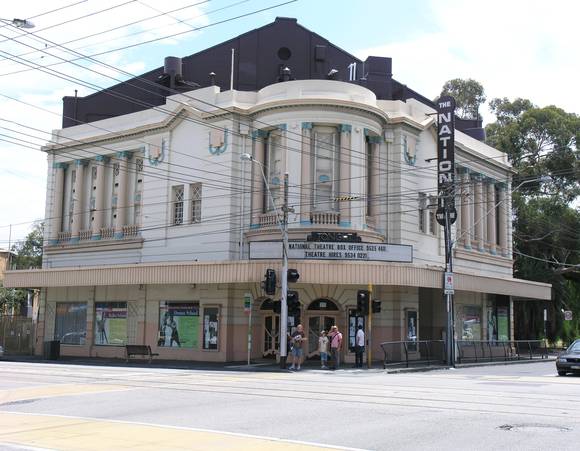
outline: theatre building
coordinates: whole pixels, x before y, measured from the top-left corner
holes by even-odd
[[[442,339],[447,324],[443,292],[444,240],[442,227],[436,222],[437,192],[437,120],[434,103],[393,78],[391,58],[370,56],[363,62],[288,18],[278,18],[275,22],[183,59],[170,56],[162,67],[86,97],[64,97],[63,124],[44,148],[48,162],[43,269],[6,272],[5,286],[41,289],[36,352],[41,353],[44,340],[61,340],[61,356],[124,357],[124,344],[147,344],[164,359],[204,361],[243,361],[247,357],[250,308],[252,316],[252,359],[277,356],[280,324],[275,302],[280,296],[282,241],[277,213],[284,202],[284,174],[288,173],[288,218],[290,266],[301,276],[290,288],[298,293],[300,308],[289,317],[290,327],[302,322],[308,335],[307,356],[316,358],[318,333],[336,323],[350,345],[355,327],[367,319],[356,314],[357,291],[372,285],[372,297],[381,303],[372,320],[372,350],[377,359],[383,355],[378,344],[385,341]],[[458,218],[453,227],[455,333],[458,339],[507,340],[513,337],[513,299],[550,299],[550,285],[513,278],[511,193],[513,172],[505,154],[485,144],[480,122],[456,120],[455,140],[456,203]],[[268,268],[277,272],[276,294],[267,296],[260,285]],[[348,345],[344,348],[346,360],[354,358]]]

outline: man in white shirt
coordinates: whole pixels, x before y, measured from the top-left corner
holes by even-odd
[[[365,334],[362,325],[359,325],[355,337],[355,368],[363,368],[363,358],[365,347]]]

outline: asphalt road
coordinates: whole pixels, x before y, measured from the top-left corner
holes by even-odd
[[[553,362],[544,362],[402,374],[387,374],[378,370],[344,370],[333,372],[306,370],[295,373],[251,372],[230,370],[208,371],[153,368],[0,362],[0,449],[68,449],[106,450],[126,449],[313,450],[339,447],[378,450],[460,449],[465,450],[580,450],[580,376],[557,377]]]

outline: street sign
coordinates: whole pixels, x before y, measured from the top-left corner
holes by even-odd
[[[445,272],[444,279],[444,294],[454,294],[454,277],[452,272]]]
[[[245,293],[244,298],[244,312],[246,313],[250,313],[252,305],[252,297],[251,293]]]
[[[564,320],[569,321],[571,321],[573,318],[573,312],[569,310],[565,310],[567,311],[564,311]]]

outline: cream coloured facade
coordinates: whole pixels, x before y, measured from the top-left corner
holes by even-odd
[[[304,243],[317,231],[357,235],[362,242],[412,247],[412,261],[372,261],[361,255],[351,257],[346,252],[290,261],[290,266],[299,270],[300,281],[292,287],[299,293],[301,310],[291,321],[303,323],[312,341],[322,329],[335,322],[348,338],[355,314],[357,290],[373,285],[373,297],[383,302],[381,312],[373,316],[372,340],[374,356],[381,358],[379,342],[410,338],[409,318],[416,318],[418,339],[441,339],[446,324],[442,290],[444,252],[442,228],[435,222],[436,184],[436,122],[433,109],[417,100],[379,100],[371,90],[355,84],[329,80],[298,80],[271,84],[257,91],[223,91],[215,85],[172,96],[160,107],[54,131],[52,142],[44,148],[48,156],[46,245],[42,270],[7,272],[6,283],[10,286],[42,288],[38,335],[45,340],[60,339],[62,355],[124,357],[123,344],[149,344],[162,358],[209,361],[240,361],[246,358],[248,317],[244,309],[244,297],[248,292],[253,300],[253,359],[275,355],[279,321],[260,285],[267,268],[282,270],[277,254],[268,259],[253,259],[252,242],[281,242],[276,209],[281,206],[283,173],[289,173],[289,234],[291,242]],[[505,155],[457,130],[455,138],[458,221],[453,225],[455,288],[455,332],[458,338],[497,339],[498,307],[509,339],[513,335],[511,297],[549,299],[551,286],[512,278],[511,168]],[[251,153],[254,163],[241,160],[243,153]]]

